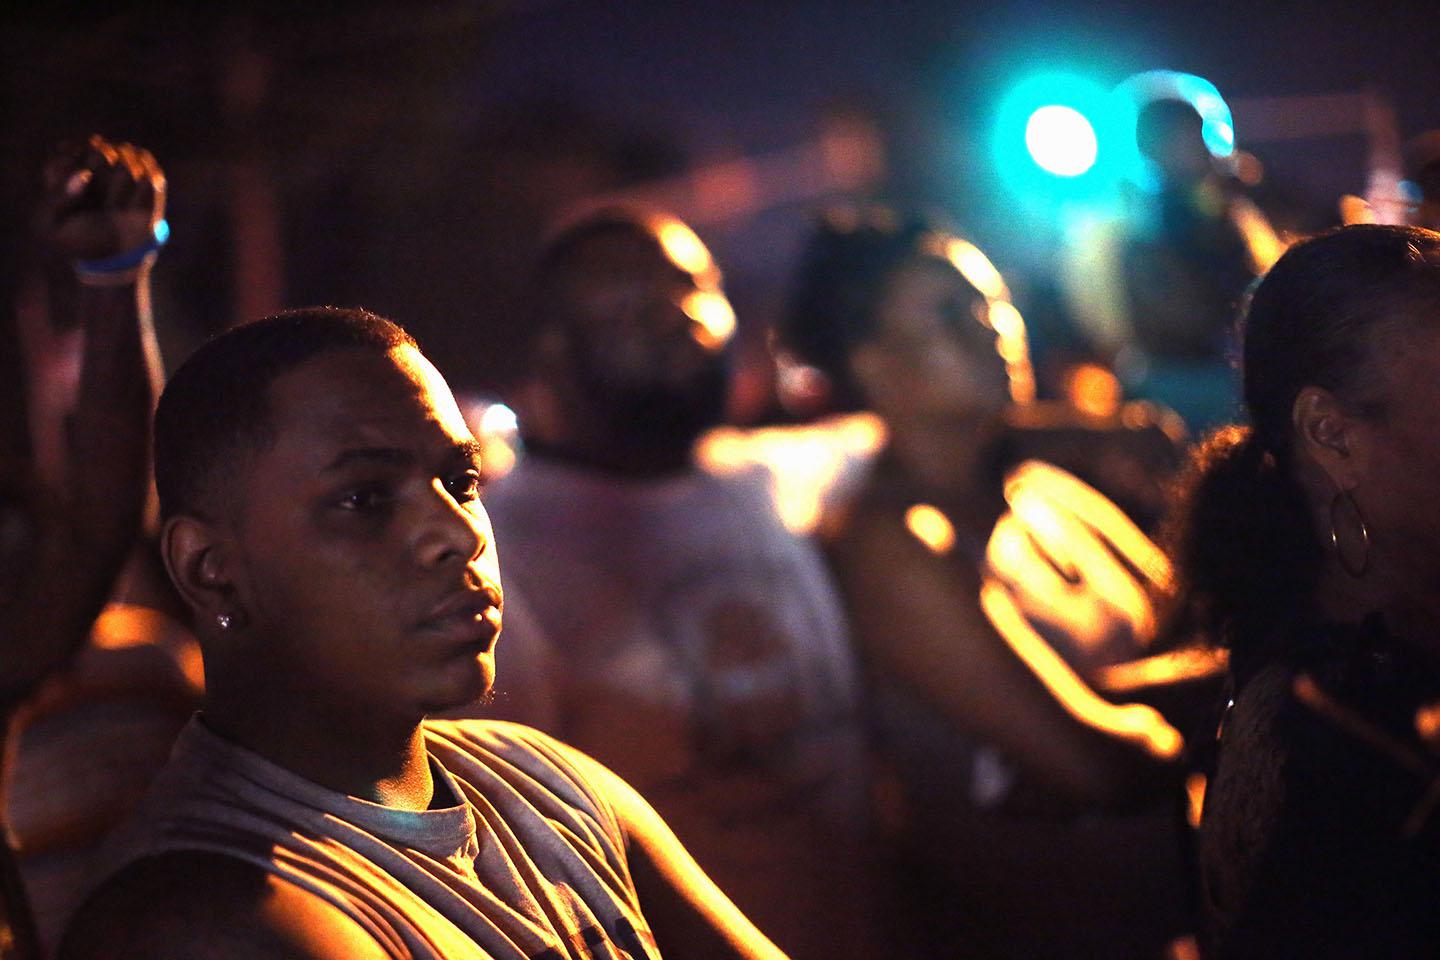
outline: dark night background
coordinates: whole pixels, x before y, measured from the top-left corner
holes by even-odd
[[[4,270],[12,271],[41,160],[50,143],[96,131],[152,147],[170,175],[173,239],[158,274],[161,329],[172,364],[200,337],[262,310],[314,302],[362,304],[408,324],[458,386],[485,390],[504,380],[524,331],[515,306],[521,276],[548,222],[576,200],[635,189],[675,207],[715,247],[750,343],[783,305],[795,248],[817,207],[842,196],[874,197],[943,210],[1011,276],[1020,307],[1037,325],[1057,325],[1046,231],[1016,213],[997,185],[985,142],[995,104],[1015,79],[1038,68],[1066,68],[1112,84],[1136,70],[1164,67],[1197,73],[1213,81],[1236,108],[1238,140],[1266,161],[1270,186],[1302,226],[1331,223],[1337,195],[1365,187],[1365,144],[1358,131],[1278,140],[1246,122],[1246,106],[1267,98],[1372,92],[1392,105],[1404,139],[1440,124],[1440,34],[1435,7],[1301,2],[1199,4],[1019,2],[581,2],[574,0],[223,5],[114,4],[92,8],[21,4],[2,7]],[[816,159],[834,142],[878,148],[884,163],[826,167]]]

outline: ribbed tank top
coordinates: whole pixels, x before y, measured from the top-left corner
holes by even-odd
[[[460,799],[458,805],[416,812],[391,808],[325,789],[210,731],[198,716],[181,732],[171,759],[134,815],[102,852],[92,889],[137,860],[177,851],[205,851],[238,857],[326,899],[371,934],[392,957],[408,960],[658,958],[654,940],[640,912],[626,857],[625,835],[601,787],[583,773],[586,760],[570,748],[528,727],[492,721],[429,721],[423,726],[438,795]]]

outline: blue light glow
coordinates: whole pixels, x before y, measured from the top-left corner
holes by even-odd
[[[1178,100],[1189,104],[1202,118],[1202,138],[1211,155],[1220,160],[1230,158],[1236,150],[1232,111],[1216,87],[1209,81],[1195,75],[1169,70],[1153,70],[1130,76],[1116,88],[1115,94],[1129,104],[1132,119],[1148,104],[1160,100]],[[1140,157],[1134,146],[1135,134],[1133,119],[1127,141],[1135,155],[1129,164],[1131,178],[1137,182],[1144,183],[1155,179],[1152,162]]]
[[[1135,127],[1126,102],[1098,82],[1077,74],[1045,73],[1029,76],[1014,86],[998,105],[992,136],[992,154],[1002,181],[1021,204],[1048,217],[1108,205],[1113,199],[1115,186],[1124,173],[1125,151],[1116,148]]]

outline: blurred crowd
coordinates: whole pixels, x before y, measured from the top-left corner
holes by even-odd
[[[596,759],[641,793],[737,909],[789,956],[1161,957],[1426,956],[1440,943],[1428,898],[1440,873],[1433,813],[1440,795],[1440,518],[1431,521],[1440,439],[1430,402],[1440,380],[1440,222],[1440,148],[1417,139],[1411,178],[1424,192],[1405,225],[1350,224],[1308,239],[1274,228],[1235,170],[1210,154],[1192,106],[1161,99],[1141,113],[1138,145],[1159,175],[1126,219],[1067,261],[1063,285],[1084,346],[1037,372],[1021,302],[974,238],[929,215],[858,200],[816,211],[782,321],[764,337],[777,397],[760,424],[732,425],[738,324],[718,262],[695,230],[667,211],[632,200],[599,200],[567,212],[527,271],[511,380],[462,410],[475,437],[505,590],[494,691],[435,716],[526,724]],[[6,731],[0,957],[49,956],[101,880],[106,838],[132,813],[206,695],[206,667],[234,670],[222,644],[249,625],[226,608],[203,618],[154,493],[152,421],[164,378],[148,284],[168,239],[165,173],[145,148],[99,138],[59,148],[43,171],[0,377],[0,681]]]

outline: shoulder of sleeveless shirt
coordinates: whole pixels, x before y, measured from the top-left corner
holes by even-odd
[[[321,897],[259,867],[228,855],[182,850],[140,860],[121,871],[90,898],[72,920],[58,956],[66,960],[139,960],[208,960],[212,958],[290,958],[296,960],[387,960],[389,954],[360,926]]]
[[[513,766],[550,788],[566,786],[581,795],[593,812],[601,816],[620,838],[626,833],[610,793],[611,782],[620,778],[592,757],[540,730],[523,724],[497,720],[468,719],[464,720],[427,720],[424,726],[432,740],[438,739],[472,758],[493,757]]]

